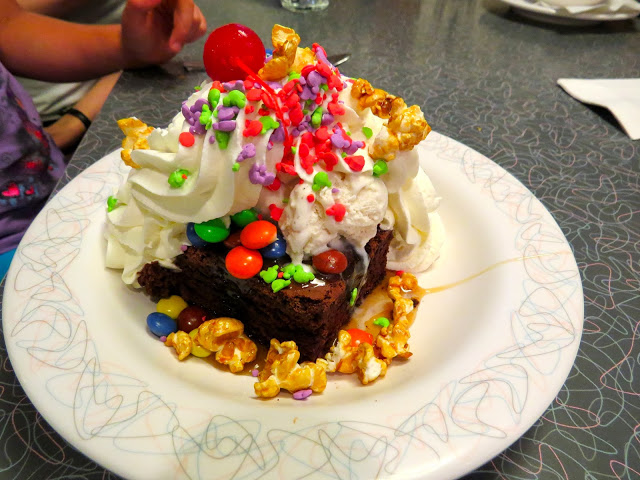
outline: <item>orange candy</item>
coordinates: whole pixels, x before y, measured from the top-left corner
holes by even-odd
[[[248,224],[244,228],[241,233],[240,238],[242,245],[247,248],[256,250],[263,248],[272,243],[277,239],[277,229],[275,225],[265,220],[259,220]]]
[[[232,276],[241,279],[247,279],[252,277],[259,273],[263,265],[263,260],[261,255],[258,251],[252,250],[243,246],[238,246],[229,251],[225,259],[225,264],[227,269]]]
[[[347,330],[347,331],[351,337],[351,347],[357,347],[361,343],[366,343],[373,344],[373,335],[363,330],[357,328],[353,328]]]

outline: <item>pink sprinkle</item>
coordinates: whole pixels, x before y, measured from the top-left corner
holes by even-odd
[[[160,341],[164,343],[165,342],[166,342],[167,337],[165,336],[161,336],[159,339]]]
[[[307,398],[311,395],[312,395],[312,390],[310,389],[303,389],[305,390],[300,390],[293,393],[293,398],[297,400],[303,400]]]
[[[182,252],[185,252],[187,250],[188,246],[186,245],[182,245],[180,248]]]
[[[259,374],[259,370],[258,369],[254,369],[251,371],[251,375],[254,377],[258,377]]]
[[[333,189],[332,187],[332,193],[336,194],[339,193],[340,190],[339,189],[334,187]]]

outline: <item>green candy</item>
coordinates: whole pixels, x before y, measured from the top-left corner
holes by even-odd
[[[380,317],[376,319],[375,319],[373,323],[383,328],[385,328],[389,326],[390,325],[390,321],[385,317]]]
[[[313,180],[312,191],[317,192],[326,186],[327,188],[333,186],[326,172],[319,172],[314,176]]]
[[[107,211],[110,212],[112,211],[119,206],[118,204],[118,200],[117,198],[113,196],[109,196],[107,200]]]
[[[374,163],[373,170],[373,176],[378,177],[388,172],[388,167],[387,162],[381,159],[379,159]]]
[[[254,221],[258,220],[258,214],[252,209],[247,209],[236,213],[231,216],[231,221],[236,225],[240,227],[244,227],[250,223],[254,222]]]
[[[246,102],[246,98],[245,94],[238,90],[231,90],[223,99],[223,105],[226,107],[235,106],[239,108],[244,108]]]
[[[322,107],[317,107],[312,114],[311,118],[311,122],[314,127],[319,127],[322,121],[322,116],[323,112],[322,111]]]
[[[208,101],[211,106],[211,109],[214,109],[217,105],[219,101],[221,93],[218,89],[213,88],[209,90],[208,97]]]
[[[240,164],[237,162],[235,162],[232,166],[232,171],[236,172],[239,171],[240,167]]]
[[[210,243],[218,243],[224,240],[229,236],[230,232],[220,217],[216,219],[210,220],[202,223],[194,224],[194,229],[197,235],[203,240]]]
[[[288,264],[281,269],[283,273],[283,278],[288,279],[290,279],[295,274],[296,270],[296,265],[292,264]]]
[[[311,272],[305,271],[303,267],[299,265],[297,265],[293,276],[293,280],[298,283],[304,283],[309,282],[315,279],[315,275]]]
[[[179,188],[183,186],[187,178],[190,173],[187,169],[177,169],[168,176],[168,182],[172,188]]]
[[[215,138],[219,145],[219,148],[222,150],[226,149],[228,146],[231,132],[226,132],[218,130],[214,130]]]
[[[268,116],[263,116],[258,120],[262,123],[263,127],[261,131],[261,134],[265,134],[266,132],[270,130],[274,130],[280,126],[280,123],[273,119],[272,117]]]
[[[278,265],[273,265],[273,266],[267,269],[268,270],[263,270],[259,272],[260,277],[267,283],[270,284],[276,280],[278,276],[278,269],[279,269]]]
[[[354,306],[358,295],[358,288],[354,288],[351,293],[349,303],[350,306]]]
[[[370,139],[373,134],[373,132],[371,128],[367,127],[363,127],[362,130],[363,133],[367,139]]]
[[[274,293],[276,293],[291,284],[291,280],[277,279],[270,284]]]

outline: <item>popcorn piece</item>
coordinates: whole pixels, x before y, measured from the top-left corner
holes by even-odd
[[[198,329],[197,342],[203,347],[213,352],[218,352],[224,345],[228,341],[240,337],[243,333],[243,324],[239,320],[227,317],[221,317],[213,320],[208,320],[201,324]]]
[[[264,80],[273,81],[281,79],[287,75],[295,60],[300,38],[293,29],[275,24],[272,30],[272,42],[274,49],[273,55],[270,61],[259,71],[258,75]]]
[[[427,136],[431,129],[419,107],[415,105],[408,108],[402,98],[391,95],[380,89],[374,89],[369,82],[363,79],[357,79],[352,86],[351,94],[353,98],[357,99],[361,109],[370,108],[375,115],[384,119],[389,119],[387,123],[378,134],[369,148],[369,154],[375,159],[393,160],[397,152],[410,150]]]
[[[190,335],[183,331],[179,331],[174,333],[170,333],[165,341],[165,345],[169,347],[173,347],[178,355],[178,359],[181,361],[188,357],[191,353],[193,345],[193,342]]]
[[[298,363],[300,354],[294,341],[289,341],[281,343],[277,339],[272,339],[264,368],[260,373],[258,378],[259,382],[253,385],[256,395],[262,398],[275,397],[282,388],[292,393],[300,390],[309,389],[316,393],[324,391],[327,381],[326,376],[327,362],[323,359],[317,359],[315,363],[309,362]]]
[[[387,368],[387,364],[384,360],[378,359],[375,355],[374,348],[369,343],[361,343],[357,346],[352,346],[350,333],[342,329],[339,333],[337,342],[326,356],[327,366],[327,371],[331,373],[337,372],[350,374],[356,372],[362,384],[367,384],[386,374]]]
[[[218,362],[225,365],[228,365],[232,373],[236,373],[243,370],[245,364],[254,360],[257,353],[257,348],[256,344],[245,336],[243,336],[227,341],[217,353],[215,357]]]
[[[384,361],[377,358],[374,353],[374,349],[369,343],[361,343],[358,347],[358,352],[357,375],[362,384],[365,385],[375,380],[379,377],[385,376],[387,369],[387,363]]]
[[[132,150],[139,149],[149,149],[149,146],[147,138],[154,129],[135,117],[123,119],[118,120],[118,125],[126,137],[123,139],[122,144],[121,158],[125,164],[139,170],[140,166],[132,160],[131,155]]]

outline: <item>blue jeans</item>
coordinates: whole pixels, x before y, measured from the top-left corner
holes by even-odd
[[[17,249],[13,249],[1,254],[0,255],[0,282],[6,274],[11,263],[13,257]]]

